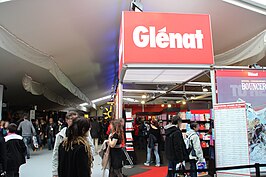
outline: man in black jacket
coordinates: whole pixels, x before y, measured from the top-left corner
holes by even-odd
[[[25,157],[26,151],[26,147],[23,141],[23,138],[15,133],[17,130],[17,125],[13,123],[9,125],[8,128],[9,133],[8,134],[5,138],[7,153],[7,177],[19,177],[19,169],[21,165],[26,163]]]
[[[165,149],[166,157],[168,161],[168,177],[173,177],[174,175],[171,170],[175,170],[177,165],[178,164],[188,159],[188,154],[187,154],[184,141],[180,127],[182,123],[182,119],[178,116],[174,116],[172,119],[171,124],[165,126],[166,139],[165,140]]]

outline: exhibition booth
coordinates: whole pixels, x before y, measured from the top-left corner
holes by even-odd
[[[209,15],[191,14],[123,12],[121,23],[119,46],[119,83],[116,98],[116,117],[123,117],[124,110],[126,119],[126,148],[129,153],[135,152],[133,133],[136,120],[141,119],[147,121],[151,119],[157,119],[162,127],[168,124],[172,117],[178,113],[183,121],[181,129],[185,138],[185,133],[190,130],[190,123],[197,121],[200,126],[199,135],[203,152],[209,168],[247,165],[257,163],[265,163],[266,148],[265,119],[266,111],[265,107],[266,73],[261,67],[216,66],[214,61],[210,20]],[[217,171],[217,176],[250,176],[252,170],[246,169],[226,171]],[[125,103],[125,98],[130,99],[135,103]],[[135,101],[140,96],[141,102]],[[163,127],[161,133],[164,137]]]

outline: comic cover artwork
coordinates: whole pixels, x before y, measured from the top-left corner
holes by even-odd
[[[250,164],[259,163],[266,164],[266,100],[266,73],[262,71],[255,72],[241,71],[219,71],[217,74],[218,103],[239,102],[246,102],[247,117],[248,129],[248,136],[250,156]]]

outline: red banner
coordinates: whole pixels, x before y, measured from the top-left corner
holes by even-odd
[[[213,54],[212,37],[211,32],[209,15],[164,13],[148,13],[144,12],[140,13],[136,12],[123,12],[121,25],[120,44],[120,51],[119,53],[122,64],[137,64],[141,63],[150,64],[214,64]]]

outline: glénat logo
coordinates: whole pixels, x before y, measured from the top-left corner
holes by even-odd
[[[248,76],[254,77],[258,77],[259,75],[259,73],[248,72]]]
[[[155,47],[164,48],[168,48],[166,47],[174,48],[178,48],[183,49],[181,48],[192,49],[203,49],[203,41],[204,37],[201,30],[196,30],[194,34],[184,33],[185,34],[175,33],[168,33],[167,35],[167,28],[165,27],[159,30],[157,34],[156,33],[156,28],[152,26],[148,28],[144,26],[138,26],[134,29],[133,34],[133,40],[136,46],[143,48],[147,47],[148,45],[152,48],[157,48]]]

